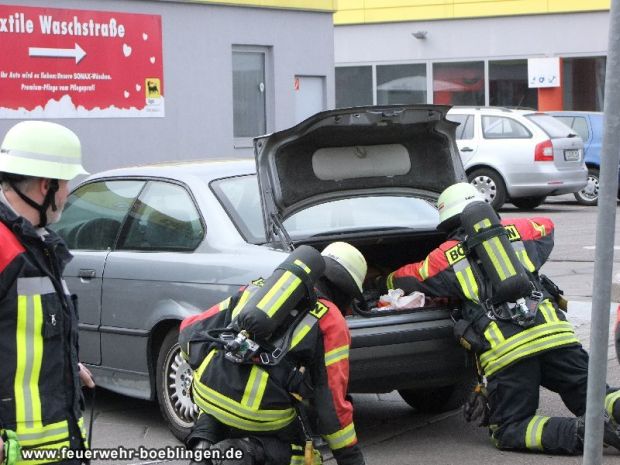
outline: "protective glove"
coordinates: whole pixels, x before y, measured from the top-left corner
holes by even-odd
[[[485,427],[489,425],[490,409],[488,401],[488,397],[486,387],[482,384],[478,383],[463,406],[463,411],[464,417],[467,422],[476,422],[478,426]]]
[[[21,453],[20,455],[21,448],[19,443],[15,432],[8,430],[2,431],[3,449],[4,460],[0,463],[3,465],[13,465],[17,463],[17,461],[21,459]]]

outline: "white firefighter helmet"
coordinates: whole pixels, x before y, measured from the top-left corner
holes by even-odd
[[[452,185],[445,189],[440,195],[437,202],[440,218],[440,224],[460,214],[468,204],[478,201],[484,201],[479,191],[472,185],[465,182],[460,182]]]

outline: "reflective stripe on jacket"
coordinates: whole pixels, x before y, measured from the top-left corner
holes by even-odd
[[[477,307],[477,314],[464,316],[474,323],[473,326],[488,344],[479,359],[486,375],[490,376],[521,359],[552,349],[568,345],[579,344],[572,327],[566,320],[564,313],[557,307],[551,296],[545,293],[545,299],[539,304],[534,326],[525,329],[509,321],[493,321],[485,316],[482,307]],[[400,288],[407,292],[419,291],[434,296],[446,296],[480,305],[480,291],[482,287],[478,277],[463,249],[462,242],[465,234],[461,231],[435,249],[421,262],[404,266],[388,276],[386,282],[387,288]],[[522,265],[535,276],[548,257],[553,247],[553,224],[549,218],[521,218],[502,220],[502,224],[508,233],[508,237]]]
[[[0,305],[0,428],[15,431],[22,448],[83,448],[86,441],[82,422],[80,405],[81,391],[78,370],[77,340],[78,332],[76,309],[61,274],[71,256],[58,236],[51,231],[43,240],[29,223],[13,214],[4,204],[0,203]]]

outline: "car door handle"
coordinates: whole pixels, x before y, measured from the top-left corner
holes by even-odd
[[[83,279],[92,279],[96,277],[96,270],[92,269],[80,269],[78,273],[78,276]]]
[[[473,152],[473,149],[469,147],[463,147],[463,148],[459,150],[462,152]]]

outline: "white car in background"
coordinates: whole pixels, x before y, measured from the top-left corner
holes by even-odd
[[[587,168],[584,161],[583,141],[577,134],[548,114],[532,110],[519,110],[497,107],[453,107],[448,113],[449,120],[460,123],[456,135],[458,148],[469,180],[498,211],[507,200],[522,209],[532,209],[542,204],[547,196],[574,193],[582,189],[587,184]]]

